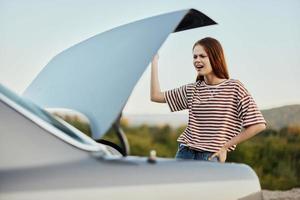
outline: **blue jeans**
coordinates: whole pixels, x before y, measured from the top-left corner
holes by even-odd
[[[184,144],[179,144],[178,150],[175,157],[177,159],[188,159],[197,160],[208,161],[208,158],[215,153],[212,152],[204,151],[199,151],[191,149],[189,147],[182,145]],[[214,157],[214,158],[209,161],[218,162],[220,162],[219,161],[217,157]]]

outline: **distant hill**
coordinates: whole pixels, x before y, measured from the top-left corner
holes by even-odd
[[[289,105],[286,106],[275,108],[264,110],[262,112],[268,124],[268,128],[276,129],[277,130],[285,126],[292,126],[296,125],[300,126],[300,105]],[[168,114],[164,114],[146,115],[124,115],[123,117],[127,120],[129,124],[134,126],[143,124],[152,125],[161,125],[168,124],[173,127],[178,127],[187,124],[188,118],[188,114],[177,114],[172,113]]]
[[[290,105],[286,106],[265,110],[262,110],[263,115],[265,118],[268,124],[268,128],[279,129],[285,126],[300,126],[300,105]]]

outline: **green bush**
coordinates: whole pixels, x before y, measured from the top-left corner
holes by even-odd
[[[228,155],[228,162],[241,162],[250,165],[256,172],[260,180],[262,188],[276,190],[284,190],[300,186],[300,141],[299,143],[300,135],[300,130],[295,127],[287,127],[278,131],[272,130],[266,130],[255,137],[241,144],[239,144],[237,149]]]

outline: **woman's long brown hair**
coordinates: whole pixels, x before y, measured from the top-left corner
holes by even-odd
[[[228,72],[224,54],[223,49],[219,41],[215,39],[210,37],[206,37],[198,41],[194,44],[193,48],[194,50],[195,46],[199,45],[203,47],[209,58],[214,74],[219,78],[225,79],[229,79],[229,74]],[[201,81],[205,80],[204,79],[204,76],[199,76],[198,74],[196,81],[202,80]]]

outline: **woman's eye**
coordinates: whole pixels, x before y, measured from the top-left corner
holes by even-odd
[[[199,55],[200,58],[204,58],[208,56],[205,55]],[[198,55],[194,55],[193,58],[196,59],[197,59]]]

